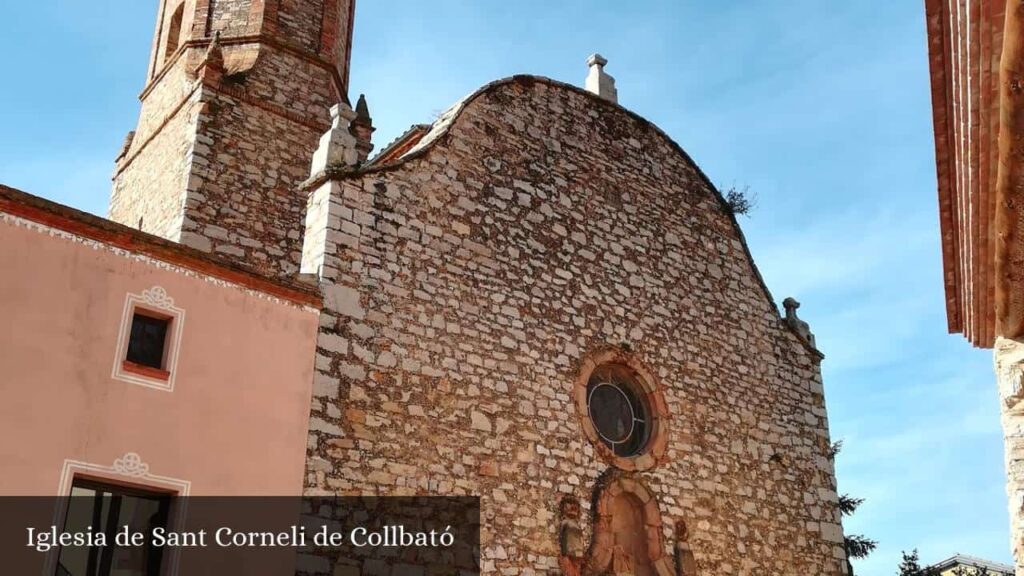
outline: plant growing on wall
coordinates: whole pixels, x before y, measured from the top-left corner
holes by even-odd
[[[756,194],[750,194],[749,186],[739,187],[733,185],[722,194],[731,212],[737,215],[749,215],[757,204],[757,198]]]

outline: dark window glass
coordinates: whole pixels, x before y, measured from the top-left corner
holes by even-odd
[[[91,526],[93,533],[105,532],[107,547],[66,546],[61,548],[55,576],[160,576],[163,554],[161,547],[118,547],[115,543],[116,532],[126,525],[133,532],[148,533],[154,529],[167,527],[171,495],[161,494],[107,485],[76,479],[69,499],[64,532],[86,532]],[[146,542],[152,541],[147,534]]]
[[[133,318],[126,360],[134,363],[159,369],[163,367],[163,358],[166,336],[169,320],[150,317],[136,313]]]
[[[611,368],[598,368],[588,382],[588,408],[590,417],[603,443],[610,447],[617,456],[634,456],[642,451],[647,441],[649,426],[647,410],[637,393],[637,384],[622,370]]]

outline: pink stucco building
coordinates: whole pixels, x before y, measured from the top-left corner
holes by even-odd
[[[0,326],[0,424],[0,458],[5,464],[0,496],[45,496],[101,494],[118,497],[125,503],[119,521],[141,522],[177,495],[301,495],[320,298],[315,289],[293,281],[269,279],[179,245],[0,185],[0,297],[4,318]],[[64,555],[37,556],[33,561],[85,566],[89,559],[69,548]],[[69,510],[55,509],[54,524],[74,524],[78,505],[91,499],[76,499]],[[124,557],[110,560],[132,570],[140,560]]]
[[[137,484],[181,494],[204,495],[300,495],[303,468],[319,300],[314,289],[284,280],[268,280],[191,249],[0,186],[0,302],[7,303],[0,335],[1,394],[0,419],[6,431],[0,442],[4,473],[0,494],[37,495],[66,494],[75,478],[84,477]],[[126,359],[138,317],[167,321],[160,367],[149,367]]]

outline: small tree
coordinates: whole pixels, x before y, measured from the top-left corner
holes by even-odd
[[[854,535],[846,535],[844,539],[844,547],[847,555],[848,573],[852,576],[855,574],[850,560],[854,559],[861,559],[870,555],[877,548],[877,541],[868,538],[862,535],[852,534]],[[840,510],[843,516],[847,516],[852,515],[863,501],[863,499],[857,498],[853,498],[845,494],[840,496],[839,505]]]
[[[919,557],[917,549],[915,549],[910,553],[901,550],[902,560],[898,568],[899,570],[897,574],[899,576],[922,576],[922,569],[919,562]]]
[[[877,542],[862,535],[845,535],[844,546],[847,558],[848,574],[853,576],[854,572],[851,560],[864,558],[871,554],[877,547]],[[846,517],[852,515],[863,502],[864,498],[855,498],[843,493],[839,498],[839,508],[842,516]],[[843,441],[837,441],[831,445],[828,455],[832,460],[841,450]]]
[[[899,569],[898,576],[940,576],[938,570],[931,568],[922,568],[919,559],[918,550],[914,549],[911,553],[907,553],[901,550],[902,560]]]

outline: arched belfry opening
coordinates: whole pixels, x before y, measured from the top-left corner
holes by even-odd
[[[181,2],[174,11],[167,25],[166,41],[162,64],[166,63],[169,58],[176,52],[180,45],[181,41],[181,33],[185,7],[184,2]]]

